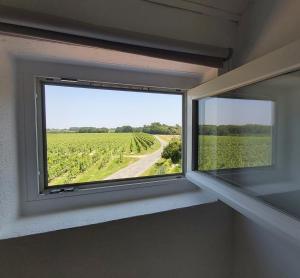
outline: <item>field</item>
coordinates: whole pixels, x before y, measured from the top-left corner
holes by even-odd
[[[138,156],[153,152],[160,148],[160,143],[153,135],[142,133],[53,133],[47,133],[48,181],[49,185],[55,185],[86,182],[100,180],[114,173],[120,169],[136,161]]]
[[[129,175],[125,177],[160,175],[181,173],[181,157],[174,160],[172,156],[164,157],[164,151],[175,142],[176,152],[181,152],[181,140],[179,135],[158,135],[156,136],[144,133],[47,133],[47,142],[48,182],[50,186],[56,185],[88,182],[115,178],[115,174],[124,171]],[[268,166],[272,165],[272,140],[270,136],[227,136],[199,135],[199,170],[205,171],[221,169],[243,168],[247,167]],[[128,168],[140,163],[136,169],[144,169],[135,175],[130,175],[135,170]],[[151,155],[153,157],[151,164],[148,159]]]
[[[269,136],[221,136],[199,135],[199,153],[198,160],[199,170],[205,171],[212,170],[222,169],[243,168],[247,167],[270,166],[272,163],[272,138]]]

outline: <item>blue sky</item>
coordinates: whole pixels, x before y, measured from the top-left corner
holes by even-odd
[[[160,94],[99,89],[46,85],[45,90],[46,116],[46,122],[47,128],[55,128],[60,129],[72,127],[80,127],[84,126],[103,127],[113,128],[124,125],[130,125],[136,127],[158,121],[169,125],[182,124],[182,98],[180,95]]]
[[[254,124],[269,125],[273,125],[273,118],[274,106],[273,101],[263,100],[240,99],[222,98],[211,97],[204,100],[205,101],[200,101],[199,110],[201,111],[199,117],[199,124],[222,125],[226,125],[230,124],[235,125]]]

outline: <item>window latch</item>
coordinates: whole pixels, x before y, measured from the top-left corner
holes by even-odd
[[[53,194],[65,192],[71,192],[75,191],[75,188],[73,187],[68,187],[66,188],[58,188],[52,189],[48,192],[51,194]]]

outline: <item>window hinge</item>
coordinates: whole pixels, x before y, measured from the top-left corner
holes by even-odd
[[[65,192],[71,192],[75,191],[75,188],[73,187],[68,187],[66,188],[58,188],[52,189],[48,192],[51,194],[53,194]]]

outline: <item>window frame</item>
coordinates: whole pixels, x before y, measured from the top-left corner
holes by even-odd
[[[98,189],[111,190],[120,189],[125,189],[129,187],[142,186],[146,185],[149,183],[179,179],[185,177],[186,169],[186,116],[186,90],[160,87],[145,86],[95,81],[75,79],[55,77],[35,77],[35,83],[36,95],[35,100],[37,148],[38,186],[39,194],[46,195],[55,193],[93,190]],[[49,186],[47,173],[48,169],[47,160],[47,149],[46,126],[46,117],[45,110],[46,106],[45,99],[45,85],[53,85],[71,87],[76,87],[94,89],[104,89],[109,90],[145,92],[150,93],[180,95],[182,99],[182,132],[181,136],[182,146],[182,169],[181,173],[129,178],[121,179],[107,180],[57,185]]]
[[[271,135],[272,135],[272,150],[271,165],[236,168],[227,168],[223,169],[209,170],[205,171],[199,170],[199,142],[198,138],[199,126],[199,101],[208,98],[218,97],[229,98],[229,96],[221,96],[225,94],[232,93],[234,99],[257,100],[267,100],[256,96],[249,98],[245,97],[235,89],[235,90],[224,91],[224,92],[214,95],[209,96],[205,96],[198,98],[193,99],[192,102],[193,107],[192,116],[193,127],[192,132],[192,171],[194,171],[223,179],[227,182],[226,175],[232,175],[242,173],[251,173],[259,171],[273,171],[276,167],[277,158],[276,157],[276,153],[277,139],[276,141],[277,127],[276,123],[277,121],[277,115],[276,102],[272,99],[268,100],[273,101],[272,110],[273,123]],[[258,84],[269,79],[265,79],[261,81],[254,84],[239,87],[239,89],[247,87]],[[229,182],[232,183],[232,181]]]

